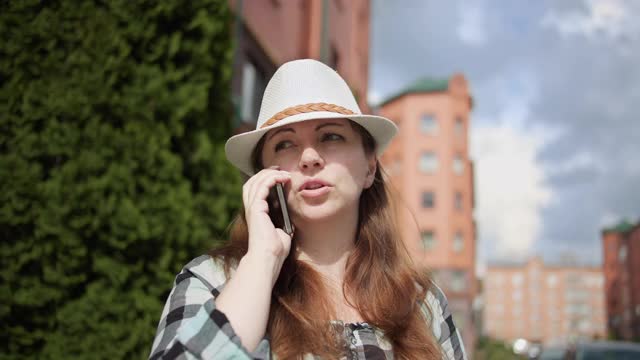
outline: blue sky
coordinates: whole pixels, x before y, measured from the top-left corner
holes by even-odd
[[[373,0],[371,39],[369,100],[375,104],[422,76],[445,77],[461,71],[470,82],[475,105],[471,118],[471,154],[476,166],[476,218],[478,222],[479,269],[489,260],[523,259],[536,253],[551,262],[569,254],[587,263],[601,263],[600,231],[624,218],[640,220],[640,75],[640,1],[607,0],[537,1],[485,1]]]

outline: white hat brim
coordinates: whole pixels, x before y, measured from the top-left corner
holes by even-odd
[[[345,118],[353,121],[364,127],[372,136],[376,143],[376,153],[379,157],[388,146],[391,140],[396,134],[398,130],[397,126],[391,121],[384,117],[372,115],[345,115],[332,112],[313,112],[311,113],[304,113],[291,116],[279,121],[271,126],[236,135],[228,139],[225,145],[225,151],[227,159],[235,166],[243,172],[250,176],[255,173],[255,169],[253,168],[251,156],[257,144],[265,133],[272,129],[284,126],[290,124],[308,120],[340,118]]]

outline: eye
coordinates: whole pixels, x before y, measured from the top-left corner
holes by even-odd
[[[275,146],[275,152],[277,152],[281,150],[286,149],[294,145],[293,144],[291,141],[287,140],[285,140],[278,142]]]
[[[322,136],[322,141],[339,141],[344,140],[344,137],[338,134],[334,133],[327,133]]]

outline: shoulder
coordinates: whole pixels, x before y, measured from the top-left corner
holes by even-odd
[[[175,283],[176,287],[178,285],[186,280],[197,280],[189,282],[200,283],[216,296],[217,294],[228,280],[226,273],[225,275],[223,260],[219,258],[213,258],[209,255],[205,254],[197,257],[187,263],[176,277]]]
[[[425,315],[430,321],[430,325],[434,336],[443,349],[447,359],[453,358],[457,359],[462,358],[466,358],[464,347],[459,332],[454,323],[453,317],[449,308],[447,297],[440,287],[433,283],[427,292],[425,300],[423,304],[423,311]]]
[[[431,287],[427,290],[425,299],[421,304],[421,309],[424,315],[429,321],[428,321],[431,326],[434,335],[436,339],[441,339],[443,334],[443,327],[447,322],[447,318],[451,316],[448,306],[448,302],[443,290],[434,283],[432,283]]]
[[[213,354],[221,354],[224,358],[245,359],[254,358],[243,348],[240,340],[233,330],[225,314],[219,311],[215,305],[215,299],[220,293],[227,280],[224,270],[223,262],[208,255],[202,255],[192,260],[184,266],[175,279],[175,283],[168,297],[159,322],[152,347],[150,358],[158,359],[171,358],[208,358]],[[268,353],[268,342],[259,349],[260,353]]]
[[[425,302],[435,313],[442,314],[449,313],[448,305],[448,301],[446,296],[440,287],[433,283],[427,292]]]

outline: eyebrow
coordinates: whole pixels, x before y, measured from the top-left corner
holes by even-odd
[[[284,127],[277,130],[276,130],[265,139],[265,141],[267,141],[274,137],[276,135],[283,132],[290,132],[295,133],[295,129],[294,131],[291,127]],[[331,122],[327,122],[329,123],[324,123],[317,126],[315,129],[317,131],[325,127],[332,126],[336,126],[343,127],[344,125],[339,123]]]
[[[265,140],[265,142],[269,140],[275,136],[276,135],[282,132],[291,132],[295,133],[295,132],[292,128],[288,127],[284,127],[276,130],[268,136]]]

